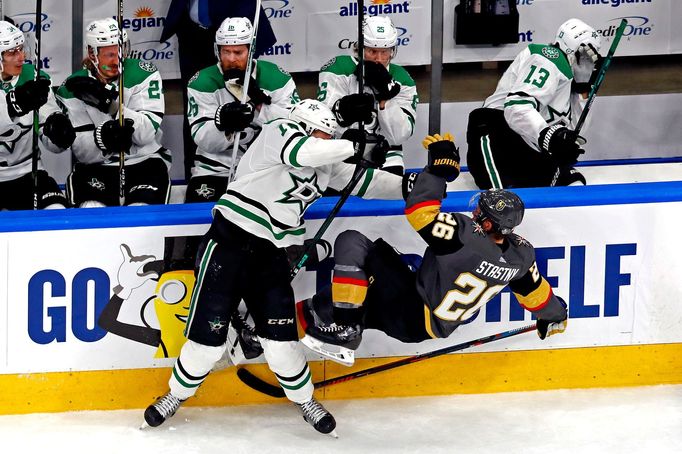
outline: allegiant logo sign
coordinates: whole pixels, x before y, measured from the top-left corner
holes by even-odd
[[[396,27],[397,33],[398,31],[397,44],[399,46],[406,46],[410,43],[412,35],[407,35],[407,29],[403,27]],[[339,41],[338,46],[339,49],[352,49],[355,45],[357,43],[356,39],[344,38]]]
[[[597,5],[609,5],[612,7],[616,7],[624,5],[632,4],[647,3],[652,3],[653,0],[582,0],[582,4],[586,6]]]
[[[391,3],[391,0],[371,0],[371,4],[368,6],[364,6],[363,10],[365,14],[372,16],[391,14],[409,13],[410,2],[407,1]],[[350,16],[358,16],[358,2],[354,3],[348,3],[348,5],[340,7],[339,11],[339,15],[343,17]]]
[[[263,9],[266,15],[269,19],[286,18],[292,17],[293,9],[290,0],[263,0]]]

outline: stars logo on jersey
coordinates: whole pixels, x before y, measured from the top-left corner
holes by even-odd
[[[206,184],[202,184],[199,188],[195,190],[196,194],[200,197],[207,199],[209,199],[215,194],[215,190],[207,185]]]
[[[140,60],[139,63],[139,67],[143,70],[149,72],[153,72],[157,71],[157,67],[152,63],[147,61]]]
[[[554,47],[550,46],[545,46],[547,47],[543,47],[541,51],[544,56],[549,59],[558,59],[560,55],[560,53],[558,49]]]
[[[97,179],[97,178],[92,177],[91,180],[87,182],[88,185],[97,190],[102,191],[105,189],[105,184]]]
[[[215,317],[213,321],[208,321],[209,327],[211,331],[216,333],[220,332],[220,330],[226,326],[226,321],[220,320],[220,318],[219,317]]]
[[[284,192],[284,197],[276,201],[280,203],[295,203],[299,204],[301,213],[303,213],[311,203],[321,196],[319,187],[317,185],[317,175],[313,174],[310,178],[300,177],[290,172],[288,173],[292,179],[294,186],[290,189]]]

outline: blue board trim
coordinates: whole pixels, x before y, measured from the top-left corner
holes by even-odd
[[[100,208],[60,210],[0,212],[0,232],[94,229],[170,225],[210,224],[212,203]],[[682,181],[670,182],[660,182],[545,188],[529,188],[516,190],[528,209],[579,206],[655,203],[676,202],[682,201]],[[338,215],[348,217],[402,215],[404,211],[404,201],[382,201],[362,200],[351,196]],[[448,193],[448,197],[443,201],[443,209],[449,211],[469,211],[469,200],[478,191],[459,191]],[[337,201],[338,197],[327,197],[315,202],[306,213],[305,219],[324,219]]]

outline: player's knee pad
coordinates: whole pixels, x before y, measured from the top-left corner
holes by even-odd
[[[101,202],[93,200],[83,201],[79,206],[79,208],[92,208],[105,207],[106,205]]]
[[[213,367],[221,358],[226,349],[226,344],[216,347],[203,345],[193,341],[188,340],[183,346],[180,354],[176,362],[169,381],[169,386],[172,394],[181,399],[186,399],[194,395],[199,386],[205,379]]]
[[[54,203],[45,207],[44,210],[65,209],[66,207],[62,204],[58,203]]]
[[[360,232],[353,230],[348,230],[341,233],[336,239],[334,247],[336,263],[342,265],[362,267],[369,249],[372,247],[372,241]]]
[[[150,204],[146,203],[140,202],[134,202],[136,203],[131,203],[128,205],[126,206],[147,206]]]
[[[275,375],[288,398],[294,402],[301,403],[308,401],[312,396],[314,388],[312,382],[311,373],[306,361],[302,345],[297,341],[292,341],[284,342],[271,340],[259,337],[269,367]]]

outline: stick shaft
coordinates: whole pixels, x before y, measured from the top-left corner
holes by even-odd
[[[119,31],[119,44],[118,48],[119,66],[118,84],[119,94],[119,126],[122,128],[124,124],[124,114],[123,110],[124,102],[124,51],[123,18],[124,4],[123,0],[118,0],[117,22]],[[125,200],[125,182],[126,178],[125,173],[125,150],[121,149],[119,152],[119,201],[122,206]]]
[[[38,210],[38,162],[40,158],[39,139],[40,118],[39,113],[40,108],[34,109],[33,118],[32,153],[32,167],[33,189],[33,209]],[[34,56],[35,68],[35,81],[39,79],[41,67],[41,42],[42,20],[42,0],[36,0],[36,6]],[[0,16],[0,20],[4,20],[4,16]]]
[[[253,68],[253,57],[255,53],[258,29],[259,25],[261,8],[261,0],[257,0],[253,23],[253,31],[251,39],[251,43],[248,54],[245,72],[244,81],[242,85],[243,89],[241,100],[240,100],[242,104],[246,104],[246,99],[248,95],[248,90],[250,83],[251,75]],[[228,183],[233,181],[236,171],[236,165],[235,165],[238,152],[241,135],[240,131],[233,132],[233,146],[231,163],[229,172]]]

